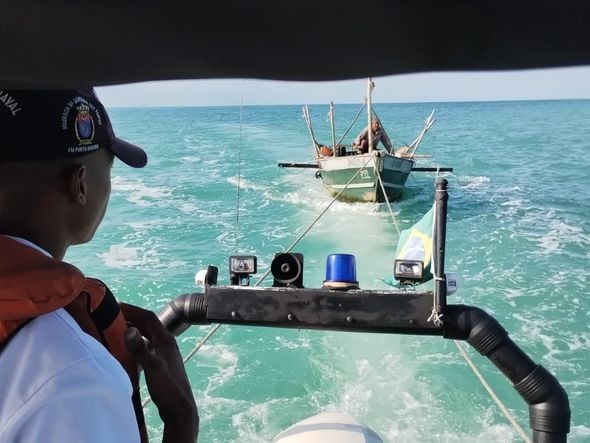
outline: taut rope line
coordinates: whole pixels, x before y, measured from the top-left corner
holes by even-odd
[[[311,229],[317,222],[327,211],[340,195],[356,177],[360,172],[360,171],[365,169],[372,157],[370,157],[361,169],[360,167],[348,182],[336,195],[322,211],[312,222],[306,230],[289,246],[285,252],[290,252],[296,245]],[[186,364],[196,353],[215,333],[220,328],[221,324],[216,324],[207,334],[202,340],[198,342],[195,346],[183,359],[183,363]],[[259,279],[254,285],[257,288],[270,272],[270,267]],[[142,402],[142,407],[144,408],[153,400],[149,396]]]
[[[240,203],[241,172],[241,158],[242,138],[243,120],[244,98],[244,80],[243,78],[241,84],[242,88],[241,93],[240,112],[239,121],[239,135],[238,158],[238,168],[237,191],[236,214],[236,231],[235,246],[236,254],[240,253],[239,252],[239,236],[240,232],[239,225]]]
[[[500,409],[503,414],[509,421],[517,432],[526,443],[532,443],[530,438],[525,433],[512,415],[486,381],[466,352],[463,347],[457,340],[453,340],[459,351],[482,385]]]
[[[378,168],[374,168],[374,170],[377,176],[384,196],[393,222],[397,232],[398,236],[400,236],[401,232],[398,224],[392,209],[387,195],[384,186],[381,176],[379,172]]]
[[[338,198],[342,193],[352,182],[357,176],[361,170],[364,170],[372,158],[373,157],[369,157],[363,166],[357,170],[357,171],[350,179],[342,189],[337,193],[326,207],[322,211],[312,222],[304,232],[289,246],[285,252],[286,253],[290,252],[296,245],[311,229],[317,222],[327,211]],[[257,286],[267,277],[271,270],[269,266],[269,269],[262,275],[256,283],[255,286]]]

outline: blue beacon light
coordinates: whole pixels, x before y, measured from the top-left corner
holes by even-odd
[[[332,254],[327,257],[326,268],[326,278],[324,282],[323,287],[327,289],[346,290],[359,288],[358,282],[356,279],[356,267],[355,256],[350,254]]]

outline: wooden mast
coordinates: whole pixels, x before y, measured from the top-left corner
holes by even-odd
[[[334,157],[338,155],[336,151],[336,138],[335,134],[334,113],[334,106],[332,100],[330,103],[330,112],[329,112],[331,128],[332,138],[332,143],[333,155]]]

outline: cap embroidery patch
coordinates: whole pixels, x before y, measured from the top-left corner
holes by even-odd
[[[76,145],[67,147],[67,152],[73,154],[88,153],[100,149],[99,142],[95,142],[95,135],[97,126],[102,126],[102,119],[99,111],[95,105],[91,102],[82,97],[78,96],[68,101],[62,113],[61,120],[61,125],[63,130],[75,135],[77,141]]]
[[[89,106],[85,104],[82,104],[77,107],[77,115],[75,121],[75,125],[76,136],[81,144],[84,145],[92,144],[95,130],[94,126],[94,122],[90,112]]]

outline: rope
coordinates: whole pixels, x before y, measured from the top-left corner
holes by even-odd
[[[531,443],[531,439],[528,437],[520,426],[486,381],[464,349],[457,340],[453,340],[459,351],[478,379],[482,385],[500,409],[504,415],[509,421],[525,443]]]
[[[378,168],[374,168],[375,172],[377,175],[379,183],[380,183],[381,189],[386,200],[389,211],[396,229],[399,237],[401,234],[401,230],[400,232],[399,226],[395,217],[390,203],[387,195],[385,191],[384,185],[380,174],[378,170]]]
[[[344,133],[341,137],[336,144],[337,147],[343,140],[356,122],[361,113],[365,107],[366,105],[366,101],[361,107],[352,121]]]
[[[244,89],[245,81],[242,79],[241,99],[240,104],[239,129],[238,162],[238,169],[237,192],[236,215],[236,238],[235,243],[236,253],[238,253],[239,247],[239,224],[240,202],[241,165],[241,154],[242,140],[244,97]],[[222,324],[217,324],[207,334],[183,359],[183,364],[186,364],[194,355],[208,340],[219,328]],[[152,400],[151,396],[149,396],[142,402],[142,408],[145,408]]]
[[[355,173],[344,187],[338,193],[320,214],[320,215],[316,217],[310,225],[289,247],[285,252],[290,252],[295,245],[301,240],[325,213],[338,198],[340,195],[355,178],[359,174],[361,170],[365,169],[372,157],[369,157],[367,161],[362,168],[361,168]],[[213,335],[220,328],[221,324],[217,324],[207,334],[183,359],[183,363],[186,364],[196,353]],[[270,272],[270,267],[261,278],[256,282],[254,286],[259,286],[260,284]],[[142,404],[142,408],[144,408],[153,400],[148,396]],[[240,127],[240,135],[241,133],[241,126]],[[241,125],[241,119],[239,124]]]
[[[427,323],[432,321],[434,325],[438,327],[442,327],[444,324],[443,318],[443,314],[439,314],[436,310],[435,305],[436,301],[436,297],[433,291],[433,308],[430,315],[427,319]]]
[[[410,173],[410,176],[414,181],[416,185],[420,185],[419,184],[415,177],[414,178],[414,174]]]
[[[244,98],[244,79],[242,79],[241,101],[240,105],[239,128],[239,135],[238,158],[238,169],[237,192],[236,215],[236,238],[235,243],[236,253],[238,253],[239,245],[239,229],[240,199],[241,170],[241,156],[242,138],[243,120]]]
[[[363,166],[357,170],[357,171],[346,184],[333,198],[330,202],[322,211],[312,222],[304,232],[287,248],[286,253],[290,252],[296,245],[311,229],[317,222],[327,211],[331,206],[338,198],[342,193],[352,182],[357,176],[361,170],[364,170],[373,157],[369,157]],[[270,267],[259,279],[255,284],[256,287],[266,278],[271,271]]]
[[[216,324],[208,333],[183,359],[183,364],[186,364],[193,356],[208,340],[219,328],[222,324]],[[142,408],[145,408],[149,404],[150,404],[152,400],[151,396],[148,396],[142,404]]]

